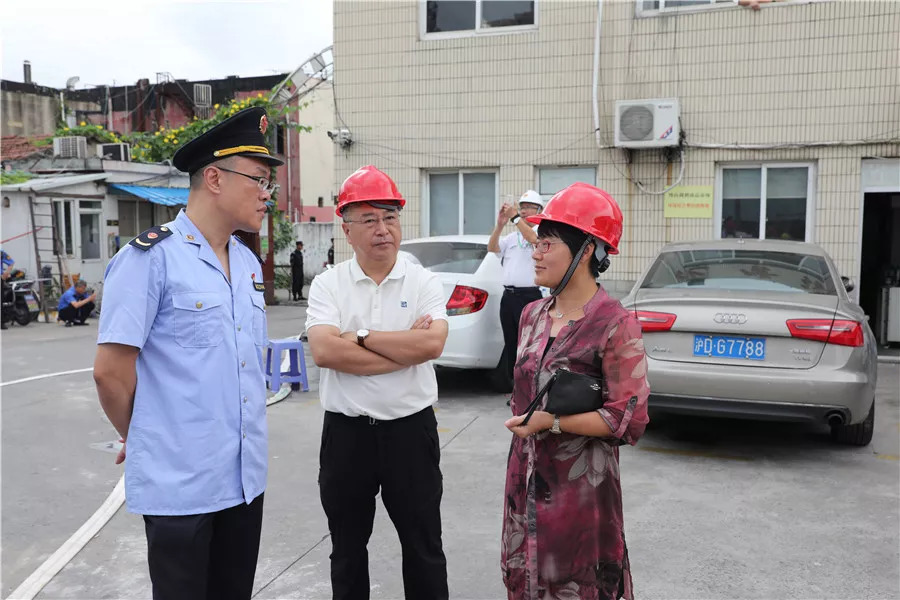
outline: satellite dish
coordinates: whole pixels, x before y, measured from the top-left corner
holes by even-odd
[[[80,81],[80,77],[78,76],[74,76],[67,79],[66,84],[66,89],[72,91],[70,90],[74,90],[76,84]]]

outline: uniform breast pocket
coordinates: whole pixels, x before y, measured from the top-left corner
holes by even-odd
[[[215,293],[204,293],[186,292],[173,295],[175,339],[178,344],[183,347],[209,347],[218,345],[222,341],[225,328],[225,312],[226,308],[223,295]]]
[[[253,334],[256,345],[261,346],[265,346],[267,342],[267,326],[264,297],[262,293],[253,291],[250,295],[253,306],[252,310],[253,328]]]

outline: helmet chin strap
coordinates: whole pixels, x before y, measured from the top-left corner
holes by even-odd
[[[594,255],[600,264],[600,272],[605,272],[608,268],[610,263],[605,245],[601,241],[596,239],[592,236],[588,235],[579,250],[574,257],[569,267],[561,281],[555,288],[551,290],[551,296],[555,297],[559,295],[567,285],[575,271],[589,244],[593,242],[595,246]]]

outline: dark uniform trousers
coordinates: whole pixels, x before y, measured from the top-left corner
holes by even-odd
[[[443,600],[448,598],[446,560],[442,548],[440,506],[442,495],[442,475],[440,469],[440,449],[434,410],[430,407],[410,416],[390,421],[376,421],[366,417],[350,417],[332,412],[325,413],[320,454],[319,484],[322,504],[326,514],[332,542],[331,573],[334,600],[367,600],[370,593],[367,544],[373,529],[376,496],[380,490],[383,503],[397,531],[402,549],[402,571],[405,595],[408,600]]]
[[[65,322],[85,322],[95,308],[95,304],[93,302],[89,302],[77,308],[70,304],[58,311],[58,319]]]
[[[213,513],[182,516],[144,516],[148,548],[149,567],[154,600],[250,600],[258,557],[263,509],[263,494],[248,505],[244,503]]]
[[[504,292],[501,298],[500,311],[500,318],[503,335],[509,378],[513,378],[513,369],[516,359],[519,327],[521,315],[525,307],[532,302],[541,299],[542,295],[539,287],[519,287],[505,286]]]

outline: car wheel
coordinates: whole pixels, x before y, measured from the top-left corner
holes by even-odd
[[[831,431],[831,435],[833,440],[839,443],[860,446],[867,446],[871,441],[873,436],[874,426],[874,400],[867,416],[862,422],[852,425],[844,425],[832,426]]]
[[[498,364],[495,368],[488,372],[488,379],[490,388],[497,393],[511,393],[513,386],[513,382],[508,373],[508,362],[507,354],[504,350]]]

